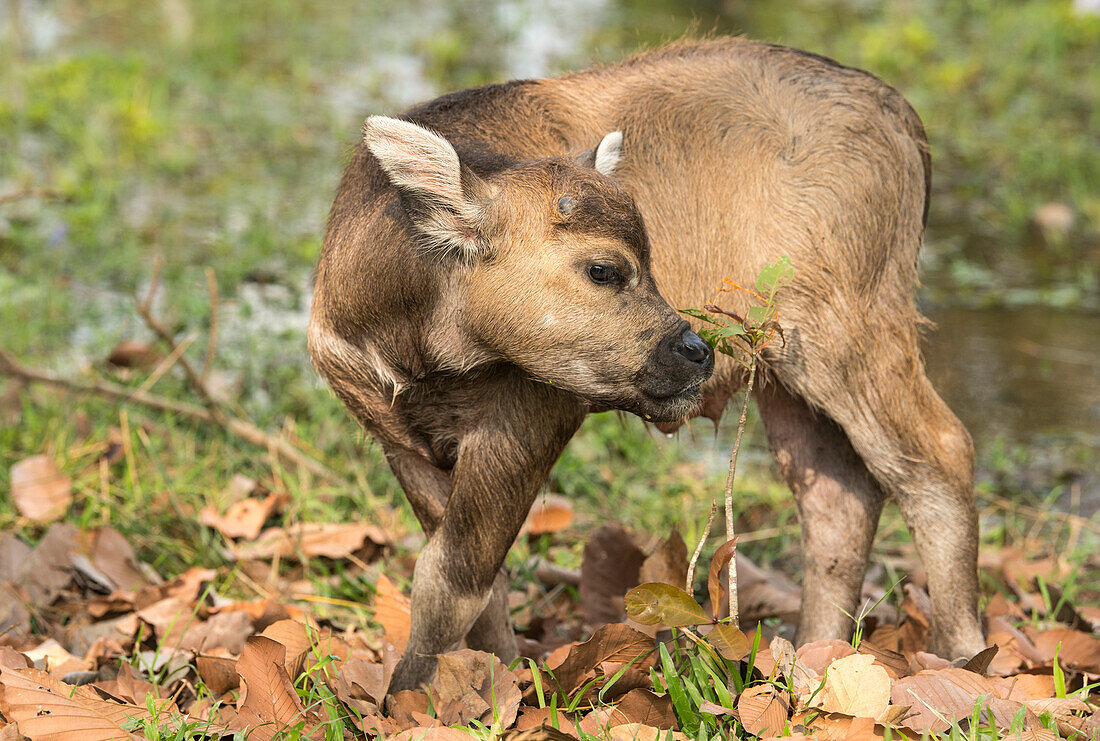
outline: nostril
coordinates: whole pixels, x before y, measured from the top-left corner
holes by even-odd
[[[681,337],[675,348],[678,353],[686,359],[694,363],[701,364],[705,363],[710,357],[710,347],[694,332],[688,329]]]

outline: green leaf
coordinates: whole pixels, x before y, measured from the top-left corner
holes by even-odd
[[[715,335],[717,339],[722,340],[734,335],[741,336],[746,336],[746,329],[737,323],[731,323],[715,331]]]
[[[713,687],[718,699],[718,704],[728,707],[734,707],[733,703],[733,699],[727,687],[728,681],[719,674],[724,670],[724,667],[713,666],[709,658],[702,663],[705,670],[711,678]]]
[[[698,625],[712,622],[698,602],[682,589],[668,584],[658,583],[647,583],[636,587],[626,594],[625,603],[627,614],[634,621],[644,625],[660,624],[670,627]]]
[[[699,725],[699,718],[693,711],[678,674],[674,663],[663,642],[659,648],[664,681],[676,712],[677,718],[686,732],[691,733]]]
[[[708,345],[713,351],[718,342],[716,335],[717,330],[713,328],[700,328],[697,333]]]
[[[770,319],[773,312],[773,308],[766,306],[751,306],[748,310],[746,319],[749,324],[755,326],[760,326]]]
[[[713,324],[717,324],[719,323],[717,319],[711,315],[701,310],[690,308],[684,308],[680,309],[677,309],[678,312]]]
[[[1056,646],[1055,654],[1053,662],[1053,676],[1055,685],[1056,697],[1063,700],[1066,696],[1066,681],[1064,672],[1060,665],[1059,656],[1062,644],[1060,640]]]
[[[758,292],[770,296],[779,287],[793,276],[793,271],[789,257],[783,255],[774,263],[763,268],[758,275],[756,287]]]
[[[733,625],[724,623],[716,625],[706,637],[707,642],[722,656],[727,659],[733,661],[739,660],[748,654],[750,649],[749,641],[745,633]]]

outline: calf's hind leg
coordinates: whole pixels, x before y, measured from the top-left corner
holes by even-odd
[[[977,611],[978,594],[977,569],[978,524],[973,488],[973,446],[968,432],[933,389],[923,370],[914,330],[893,326],[866,328],[848,335],[862,338],[867,345],[843,356],[814,353],[814,347],[805,347],[804,371],[788,381],[802,397],[840,424],[852,446],[884,492],[897,502],[925,567],[932,610],[931,651],[947,658],[971,656],[985,647]],[[825,332],[803,332],[803,338],[824,340]],[[846,337],[833,337],[833,347],[845,347]]]
[[[818,413],[777,383],[767,383],[756,392],[756,399],[772,450],[781,471],[796,498],[802,531],[803,595],[796,640],[800,643],[828,639],[848,640],[855,625],[850,616],[856,614],[864,575],[884,498],[882,492],[852,447],[843,431],[831,420]]]

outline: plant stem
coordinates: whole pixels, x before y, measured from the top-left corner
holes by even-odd
[[[737,432],[730,458],[730,465],[725,487],[726,540],[735,538],[732,493],[733,485],[739,448],[746,423],[747,409],[754,385],[757,362],[757,356],[754,348],[749,357],[749,374],[741,408]],[[729,560],[728,571],[728,581],[729,613],[732,625],[739,628],[736,564],[736,552]]]
[[[709,536],[713,521],[715,517],[717,507],[716,501],[712,498],[712,505],[702,534],[694,552],[689,562],[686,578],[685,591],[689,594],[693,594],[694,578],[696,566],[700,554],[705,542]],[[717,605],[711,607],[713,613],[717,613]]]

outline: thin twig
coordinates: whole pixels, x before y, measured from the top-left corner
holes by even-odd
[[[154,258],[153,263],[149,286],[145,300],[141,305],[145,311],[151,310],[154,299],[159,287],[160,277],[163,265],[163,257],[158,253]]]
[[[712,504],[704,529],[693,554],[689,562],[685,584],[685,591],[692,595],[693,592],[695,571],[697,562],[705,542],[709,536],[712,525],[716,514],[717,506],[716,502],[712,497]]]
[[[736,322],[744,327],[748,323],[740,316],[734,312],[723,309],[716,305],[712,304],[705,304],[704,307],[706,310],[733,318]]]
[[[2,195],[0,195],[0,204],[30,199],[52,199],[60,196],[57,192],[49,189],[37,188],[30,188]]]
[[[194,342],[198,334],[193,332],[182,340],[157,366],[150,375],[141,385],[138,389],[138,392],[148,392],[176,363],[189,346]]]
[[[48,371],[23,365],[15,357],[0,348],[0,374],[30,382],[39,382],[81,393],[88,393],[120,401],[137,403],[151,408],[174,413],[207,423],[217,423],[209,410],[201,406],[131,389],[120,385],[100,380],[81,382],[60,377]],[[321,462],[309,456],[282,438],[270,435],[249,421],[236,418],[228,418],[225,428],[229,433],[249,443],[265,449],[273,448],[284,459],[307,470],[328,482],[344,487],[350,487],[350,482]]]
[[[229,419],[203,380],[187,358],[181,355],[177,362],[180,367],[184,372],[191,386],[202,399],[212,418],[218,425],[227,428],[229,424]],[[136,302],[136,309],[148,327],[170,348],[174,348],[176,343],[172,333],[153,315],[150,307],[155,295],[159,271],[155,267],[154,278],[145,302]]]
[[[204,384],[208,381],[216,353],[218,333],[218,298],[219,294],[216,276],[212,268],[206,267],[204,272],[206,277],[208,287],[210,314],[208,344],[203,366],[200,374],[200,378]]]
[[[725,487],[726,540],[732,540],[735,536],[734,525],[732,491],[739,448],[746,423],[747,409],[754,385],[757,363],[757,356],[755,352],[750,352],[749,361],[749,376],[742,404],[737,432],[730,459],[730,465]],[[728,577],[729,611],[731,622],[735,627],[739,625],[736,565],[735,553],[730,560],[728,569]]]
[[[989,494],[978,494],[981,498],[985,499],[992,505],[1002,510],[1019,512],[1041,521],[1055,520],[1074,525],[1091,531],[1100,534],[1100,524],[1075,514],[1063,512],[1059,510],[1042,510],[1026,505],[1013,502],[997,495]]]

